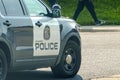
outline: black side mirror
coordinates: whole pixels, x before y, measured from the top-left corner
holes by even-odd
[[[61,17],[61,6],[58,4],[54,4],[52,7],[52,13],[53,17],[57,18],[60,17]]]

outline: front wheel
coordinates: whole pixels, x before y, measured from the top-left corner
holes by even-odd
[[[75,76],[79,70],[81,62],[81,52],[80,45],[79,45],[74,41],[70,41],[72,40],[68,41],[67,45],[66,45],[64,50],[63,53],[61,60],[59,64],[53,68],[52,69],[53,73],[57,76],[61,77],[65,77],[66,78]]]
[[[6,57],[2,49],[0,49],[0,80],[5,80],[7,72],[7,62]]]

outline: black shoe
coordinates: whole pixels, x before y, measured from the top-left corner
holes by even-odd
[[[100,20],[94,23],[98,26],[102,25],[106,23],[106,21],[102,20]]]

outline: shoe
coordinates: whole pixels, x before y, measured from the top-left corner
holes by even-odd
[[[100,20],[94,23],[98,26],[102,25],[106,23],[106,21],[102,20]]]

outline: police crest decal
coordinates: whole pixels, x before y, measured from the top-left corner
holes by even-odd
[[[50,28],[47,24],[47,26],[45,26],[44,31],[44,35],[43,35],[45,40],[49,40],[50,38]]]

